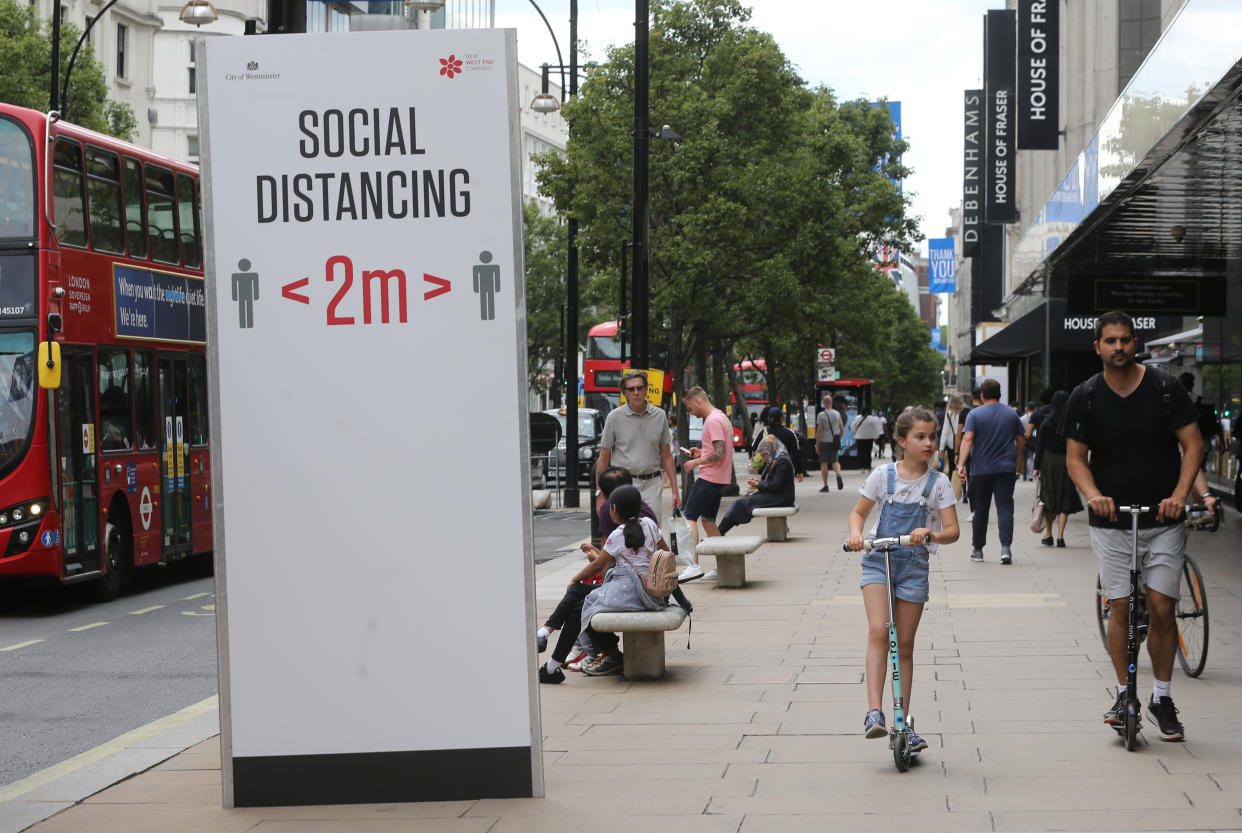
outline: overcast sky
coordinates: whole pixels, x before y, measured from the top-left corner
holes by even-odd
[[[928,237],[942,237],[950,220],[948,210],[961,201],[962,91],[981,85],[983,15],[988,8],[1004,8],[1004,0],[753,0],[751,26],[772,34],[786,56],[810,85],[825,84],[841,99],[888,99],[902,102],[903,136],[912,144],[904,162],[915,171],[904,187],[914,197],[913,214],[920,217],[921,231]],[[588,55],[602,59],[604,47],[633,40],[634,3],[629,0],[578,0],[579,36]],[[496,0],[496,26],[518,29],[519,60],[529,66],[558,63],[551,37],[529,0]],[[568,64],[569,0],[536,0],[547,16]]]

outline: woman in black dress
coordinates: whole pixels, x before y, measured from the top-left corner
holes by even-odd
[[[1053,394],[1050,411],[1038,428],[1034,461],[1034,473],[1039,483],[1039,497],[1044,503],[1046,533],[1040,542],[1046,546],[1053,546],[1052,523],[1055,514],[1058,526],[1055,542],[1057,547],[1065,547],[1064,532],[1069,515],[1083,510],[1083,505],[1075,486],[1069,476],[1066,461],[1066,441],[1062,431],[1062,413],[1069,394],[1062,389]]]

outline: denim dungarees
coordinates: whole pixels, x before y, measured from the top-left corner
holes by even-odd
[[[929,471],[926,484],[918,502],[900,503],[894,500],[897,476],[896,463],[886,465],[887,496],[881,504],[880,515],[875,537],[895,537],[908,534],[918,527],[926,527],[929,510],[929,501],[937,481],[936,471]],[[929,552],[925,545],[899,548],[890,553],[890,564],[894,593],[897,598],[914,603],[926,603],[929,595]],[[863,555],[861,586],[885,583],[884,554],[877,550]]]

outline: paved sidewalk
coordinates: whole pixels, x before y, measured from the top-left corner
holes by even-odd
[[[398,830],[507,833],[554,830],[779,833],[784,831],[1196,830],[1242,829],[1242,712],[1238,690],[1242,675],[1242,518],[1230,511],[1221,533],[1192,533],[1190,545],[1206,576],[1211,630],[1207,669],[1199,680],[1174,672],[1173,689],[1189,740],[1162,744],[1150,724],[1138,749],[1129,754],[1099,718],[1112,700],[1112,670],[1101,645],[1094,613],[1094,563],[1083,514],[1070,519],[1066,549],[1045,549],[1023,524],[1031,499],[1031,484],[1019,484],[1015,564],[1001,566],[994,519],[984,564],[969,562],[969,524],[961,542],[941,549],[932,562],[932,596],[919,631],[911,711],[929,746],[910,773],[897,774],[885,743],[862,738],[865,626],[858,586],[857,555],[840,552],[847,517],[863,475],[849,471],[846,493],[820,494],[818,474],[801,483],[789,542],[764,545],[747,563],[748,587],[724,591],[700,580],[685,587],[695,606],[692,630],[667,635],[667,679],[648,684],[572,674],[562,686],[541,686],[546,785],[545,799],[222,810],[218,744],[214,736],[127,780],[89,796],[30,828],[34,833],[138,833],[192,830],[201,833],[384,833]],[[550,610],[580,561],[571,555],[539,566],[537,587],[541,614]],[[0,787],[0,830],[14,830],[22,804],[31,814],[38,792],[4,802]],[[1139,669],[1142,694],[1150,693],[1150,667],[1144,656]],[[738,532],[764,533],[761,521]]]

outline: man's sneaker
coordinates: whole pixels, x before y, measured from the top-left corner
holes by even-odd
[[[588,676],[603,676],[622,673],[623,661],[621,655],[601,654],[582,662],[582,673]]]
[[[696,564],[692,564],[684,569],[678,576],[678,583],[684,583],[704,577],[704,572],[700,565]]]
[[[929,744],[915,732],[912,722],[907,721],[908,735],[908,748],[911,753],[916,753],[926,749]]]
[[[547,648],[547,635],[541,635],[537,633],[536,635],[537,639],[537,653],[543,653]]]
[[[840,490],[844,490],[844,482],[842,476],[839,474],[837,474],[836,477],[838,488]]]
[[[717,578],[717,572],[715,569],[711,569],[703,574],[703,579],[706,581],[715,581]]]
[[[819,491],[823,493],[826,493],[830,491],[829,487],[825,484]]]
[[[966,519],[967,522],[973,522],[973,517],[974,513],[973,510],[968,513],[968,517]]]
[[[864,724],[865,738],[872,739],[883,737],[887,734],[884,715],[882,711],[878,709],[873,709],[868,711],[865,717]]]
[[[1109,710],[1104,713],[1103,722],[1108,725],[1116,727],[1122,725],[1124,721],[1126,706],[1127,693],[1123,691],[1117,695],[1116,703]]]
[[[538,666],[538,676],[540,684],[557,684],[562,683],[565,679],[565,675],[559,666],[555,671],[549,672],[545,663]]]
[[[581,664],[590,657],[585,653],[581,653],[568,659],[563,667],[567,670],[574,672],[581,672]]]
[[[972,561],[977,562],[983,562],[984,558],[982,550],[978,549],[972,549],[970,557]]]
[[[1158,703],[1154,701],[1150,702],[1148,707],[1149,715],[1159,728],[1161,740],[1166,741],[1179,741],[1184,739],[1184,728],[1177,718],[1178,711],[1170,697],[1162,696]]]
[[[1007,545],[1002,545],[1001,549],[1000,562],[1002,564],[1012,564],[1012,555],[1010,547]]]

